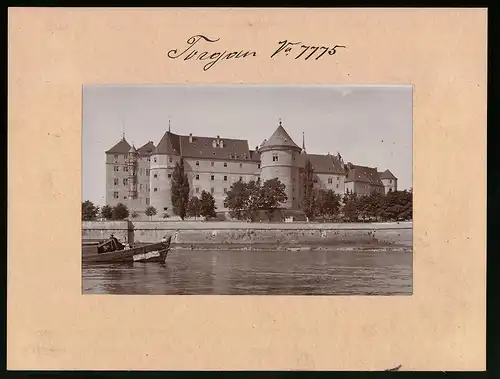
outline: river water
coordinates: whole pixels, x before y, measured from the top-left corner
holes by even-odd
[[[147,263],[84,265],[82,269],[82,293],[87,294],[120,294],[197,295],[382,295],[412,295],[412,252],[372,251],[207,251],[175,250],[169,254],[165,264]]]

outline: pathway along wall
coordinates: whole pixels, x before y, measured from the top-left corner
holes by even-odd
[[[157,242],[165,236],[172,236],[172,243],[182,245],[260,245],[265,246],[288,245],[304,246],[339,245],[395,245],[412,246],[412,223],[392,224],[259,224],[221,222],[174,222],[154,221],[150,222],[140,221],[128,222],[83,222],[82,229],[82,239],[107,239],[112,232],[121,241],[141,243]]]

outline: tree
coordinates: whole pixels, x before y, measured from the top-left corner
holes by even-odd
[[[344,218],[351,222],[359,220],[358,219],[359,212],[358,207],[358,201],[357,194],[355,193],[351,193],[347,190],[345,196],[344,194],[343,202],[344,204],[342,210],[343,210]]]
[[[232,184],[228,192],[224,201],[224,206],[230,210],[231,217],[241,220],[244,215],[245,215],[249,198],[248,184],[240,180]]]
[[[189,199],[189,193],[190,189],[187,174],[185,174],[184,167],[183,159],[181,158],[180,162],[177,162],[172,176],[171,183],[171,199],[174,213],[180,217],[184,220],[187,211],[187,207]]]
[[[132,218],[134,219],[139,217],[139,213],[137,211],[133,211],[131,214],[131,218]]]
[[[106,205],[102,207],[101,212],[101,216],[106,219],[108,219],[108,220],[113,218],[113,209],[110,205]]]
[[[201,216],[201,210],[202,210],[201,206],[201,202],[199,198],[195,196],[189,200],[187,208],[187,212],[188,216],[193,217],[196,219],[197,217]]]
[[[94,205],[94,203],[88,200],[85,200],[87,201],[82,202],[82,220],[87,221],[94,220],[97,216],[99,212],[99,207]]]
[[[320,216],[324,219],[325,216],[332,218],[337,215],[338,215],[340,207],[341,200],[340,195],[336,194],[333,190],[326,190],[320,189],[317,193],[315,203],[316,214]]]
[[[112,215],[112,219],[117,220],[121,220],[126,219],[129,215],[129,211],[127,207],[127,206],[122,203],[118,203],[114,208],[113,206]]]
[[[157,212],[156,208],[152,206],[148,206],[145,210],[145,212],[146,216],[150,217],[150,220],[152,220],[152,216],[154,216],[158,213]]]
[[[210,217],[215,217],[216,215],[215,209],[216,211],[215,201],[212,195],[209,193],[203,190],[201,194],[201,198],[200,203],[201,201],[201,215],[205,217],[206,220]]]
[[[266,210],[268,217],[269,221],[271,221],[274,211],[279,208],[280,204],[287,201],[287,196],[285,192],[285,185],[280,182],[278,178],[276,178],[265,181],[260,192],[260,204],[262,208]]]
[[[303,179],[303,191],[302,208],[307,218],[309,219],[313,217],[315,212],[314,197],[314,189],[313,191],[314,183],[314,170],[312,165],[309,159],[307,159],[305,165],[303,175],[302,173]]]
[[[262,206],[262,187],[260,184],[260,180],[252,181],[248,182],[247,187],[247,201],[244,214],[245,217],[248,221],[253,222],[258,211]]]

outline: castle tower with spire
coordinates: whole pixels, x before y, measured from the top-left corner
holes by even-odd
[[[171,187],[171,179],[176,163],[180,161],[181,157],[180,150],[179,136],[171,132],[170,119],[169,122],[168,131],[166,131],[151,155],[150,162],[150,203],[157,211],[159,216],[168,213],[172,216]]]
[[[278,127],[270,138],[260,147],[259,151],[261,159],[261,181],[264,182],[271,179],[278,178],[285,186],[285,190],[288,200],[283,204],[283,208],[294,210],[300,209],[300,166],[301,162],[300,155],[302,150],[292,139],[283,127],[280,119]]]

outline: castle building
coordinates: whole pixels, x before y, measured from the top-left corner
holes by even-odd
[[[379,173],[376,167],[355,166],[350,162],[346,164],[339,153],[322,155],[306,153],[304,136],[301,149],[285,131],[281,121],[274,133],[259,146],[250,150],[247,140],[175,134],[168,129],[156,146],[150,141],[137,149],[126,141],[125,136],[114,146],[106,152],[106,204],[113,206],[119,203],[125,203],[131,211],[143,215],[146,208],[152,205],[157,211],[157,218],[161,218],[165,212],[172,217],[171,188],[171,179],[176,164],[182,159],[190,186],[190,196],[200,196],[203,189],[213,195],[219,213],[229,211],[224,206],[224,200],[232,184],[240,180],[246,182],[259,179],[263,182],[277,177],[285,186],[287,201],[281,206],[288,210],[300,210],[302,201],[302,176],[306,161],[310,161],[314,169],[314,188],[331,190],[338,194],[343,194],[347,191],[363,195],[367,195],[374,191],[381,193],[397,190],[397,178],[388,170]]]

